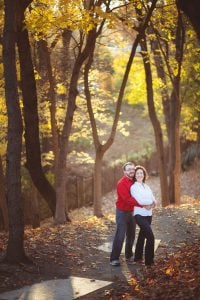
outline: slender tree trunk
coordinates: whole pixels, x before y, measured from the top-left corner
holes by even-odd
[[[50,119],[51,125],[52,143],[52,147],[54,155],[54,174],[56,174],[56,172],[58,165],[58,157],[59,147],[58,142],[59,138],[58,131],[56,116],[56,99],[55,84],[55,80],[53,74],[51,62],[51,54],[46,41],[42,40],[38,42],[38,53],[40,53],[40,63],[42,62],[43,63],[42,70],[44,70],[44,72],[41,72],[45,82],[47,79],[49,83],[48,99],[50,104]],[[44,76],[43,73],[47,74]]]
[[[9,236],[6,256],[6,260],[10,262],[20,262],[26,259],[24,248],[24,224],[21,189],[21,160],[22,138],[22,120],[17,88],[16,54],[15,52],[16,30],[17,2],[18,1],[4,0],[5,8],[4,35],[3,52],[4,71],[5,81],[5,91],[8,120],[8,132],[7,155],[7,166],[6,170],[7,192],[8,210],[9,220]]]
[[[179,205],[180,203],[180,176],[181,164],[180,143],[180,128],[179,130],[180,124],[180,109],[179,104],[180,106],[179,100],[176,95],[175,96],[173,92],[170,100],[170,130],[169,151],[169,187],[170,203]],[[178,85],[176,90],[177,92],[178,90]]]
[[[46,201],[53,215],[54,215],[56,206],[56,195],[55,191],[46,178],[43,171],[41,163],[40,141],[39,138],[39,122],[37,106],[37,97],[36,86],[32,61],[31,52],[27,30],[24,28],[23,23],[24,18],[22,17],[21,23],[19,27],[17,43],[18,47],[20,64],[21,80],[22,94],[23,98],[24,110],[25,132],[25,136],[26,152],[27,162],[26,166],[30,173],[32,180],[40,193]],[[24,14],[21,12],[22,16]]]
[[[67,213],[66,196],[65,198],[66,188],[66,165],[68,149],[69,142],[69,138],[71,131],[73,119],[74,112],[76,108],[76,98],[78,93],[77,86],[81,68],[84,62],[87,58],[90,52],[91,46],[95,43],[96,35],[95,30],[91,30],[88,34],[87,40],[83,51],[79,53],[74,65],[71,78],[69,87],[68,102],[67,110],[62,133],[61,137],[59,157],[58,158],[58,172],[56,175],[56,191],[57,199],[56,214],[55,223],[64,223],[66,220],[66,216],[69,220]]]
[[[69,220],[67,212],[66,196],[66,163],[68,150],[69,136],[71,131],[73,119],[74,112],[76,107],[77,86],[78,78],[80,70],[82,64],[76,62],[74,67],[70,85],[70,89],[69,94],[67,111],[64,124],[63,130],[60,141],[60,149],[58,159],[58,167],[56,177],[56,191],[57,199],[56,210],[55,221],[57,224],[61,224],[68,220]]]
[[[183,48],[185,37],[185,32],[180,12],[178,9],[178,17],[175,41],[176,52],[175,53],[175,59],[177,63],[177,71],[175,76],[169,64],[169,59],[166,55],[163,50],[160,41],[159,43],[160,49],[163,54],[168,71],[169,76],[172,84],[172,91],[169,103],[169,120],[170,118],[169,127],[169,167],[169,195],[170,203],[176,204],[180,204],[180,176],[181,166],[180,143],[180,115],[181,111],[180,88],[181,71],[183,56]],[[156,29],[155,30],[158,37]]]
[[[156,142],[156,146],[158,154],[159,164],[159,170],[160,178],[161,190],[162,206],[166,206],[169,205],[169,193],[168,189],[167,172],[165,157],[164,149],[163,136],[161,126],[157,116],[154,104],[153,85],[152,75],[151,68],[149,60],[147,45],[146,41],[146,37],[144,36],[140,43],[141,47],[144,66],[146,77],[147,100],[149,114],[154,130],[155,138]]]
[[[38,191],[33,183],[31,185],[32,196],[31,201],[32,199],[31,204],[31,212],[32,226],[34,229],[40,227],[40,219],[39,206],[38,195]]]
[[[0,157],[0,207],[2,214],[3,218],[3,222],[4,228],[7,232],[8,230],[9,226],[8,214],[8,210],[6,198],[5,185],[5,180],[3,170],[3,168],[1,156]]]
[[[92,106],[90,89],[89,86],[89,72],[91,68],[93,60],[94,53],[95,47],[95,43],[94,43],[90,50],[89,56],[84,69],[84,84],[85,92],[87,103],[87,107],[89,115],[91,125],[92,129],[93,139],[95,147],[95,154],[94,175],[94,180],[93,182],[94,186],[93,193],[94,191],[93,198],[93,203],[94,215],[97,217],[103,217],[101,201],[102,193],[102,162],[104,154],[103,145],[100,143],[98,134],[97,129],[96,123]],[[96,31],[96,39],[98,35]]]
[[[167,86],[166,73],[164,69],[164,63],[161,54],[159,50],[160,50],[159,44],[157,40],[152,40],[151,43],[151,49],[153,52],[156,69],[157,73],[159,79],[160,78],[163,84],[163,86],[161,90],[161,94],[162,100],[163,111],[165,119],[166,128],[168,140],[169,140],[170,124],[170,98],[168,92]],[[150,31],[153,33],[153,30]]]
[[[65,148],[59,149],[59,138],[60,138],[61,145],[65,146],[65,137],[59,137],[59,136],[56,119],[56,104],[55,81],[53,75],[50,56],[50,52],[47,45],[47,41],[39,41],[38,45],[39,47],[40,57],[44,63],[43,62],[43,67],[45,67],[45,71],[46,77],[49,82],[49,98],[51,102],[50,108],[52,137],[54,157],[54,163],[55,185],[56,191],[58,202],[57,200],[56,208],[55,223],[63,223],[70,220],[67,213],[68,209],[67,210],[66,196],[66,155],[67,155],[64,149]],[[63,38],[64,42],[63,46],[65,46],[65,54],[68,53],[69,44],[71,37],[71,32],[66,30],[65,30],[63,34]],[[67,61],[70,57],[66,56],[62,58],[63,72],[66,71],[66,66],[68,65],[68,61]],[[66,80],[67,77],[65,73],[63,78],[63,82],[67,85]],[[73,111],[71,111],[71,118],[71,122],[73,119]],[[68,122],[67,127],[70,126]]]
[[[94,212],[95,216],[99,217],[103,217],[101,201],[102,195],[102,165],[103,157],[104,153],[100,150],[99,152],[97,149],[96,153],[94,169]],[[101,147],[100,148],[101,150]]]
[[[61,55],[62,59],[61,68],[62,73],[61,78],[63,83],[66,87],[67,92],[69,90],[70,72],[72,68],[72,62],[70,58],[70,42],[72,37],[72,33],[70,30],[66,29],[65,28],[62,34],[62,50]],[[63,95],[63,101],[66,101],[67,98],[66,95]]]
[[[180,141],[180,118],[181,108],[180,91],[180,87],[181,71],[183,56],[183,47],[185,39],[185,33],[180,12],[178,12],[178,18],[176,36],[176,53],[175,57],[178,66],[178,70],[177,74],[174,78],[173,83],[173,90],[171,95],[170,104],[170,130],[169,153],[169,168],[170,178],[169,182],[170,202],[179,205],[181,196],[180,191],[180,178],[181,164]]]
[[[58,170],[56,176],[56,194],[58,200],[56,206],[56,214],[55,221],[57,224],[61,224],[65,222],[65,221],[69,219],[67,212],[68,208],[67,209],[66,196],[66,165],[68,149],[69,142],[69,138],[72,126],[74,112],[76,108],[76,98],[78,93],[77,89],[77,85],[81,67],[84,61],[87,56],[80,54],[74,65],[74,66],[70,83],[67,111],[64,123],[62,134],[60,140],[60,149],[58,159]]]
[[[197,143],[200,147],[200,110],[198,113],[198,121],[197,134]]]

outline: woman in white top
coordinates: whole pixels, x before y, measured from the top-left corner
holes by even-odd
[[[145,265],[149,266],[154,263],[154,235],[151,228],[152,214],[152,207],[154,207],[156,202],[154,197],[152,191],[149,186],[145,183],[147,175],[145,168],[141,166],[136,166],[135,170],[135,174],[134,178],[135,182],[131,187],[130,192],[131,190],[131,196],[135,198],[138,203],[145,207],[134,207],[133,213],[135,217],[136,222],[140,228],[140,230],[137,241],[136,245],[134,261],[141,261],[143,256],[144,242],[146,238],[145,253]]]

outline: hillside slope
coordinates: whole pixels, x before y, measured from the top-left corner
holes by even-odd
[[[129,133],[128,137],[122,134],[118,128],[116,136],[114,143],[107,152],[104,159],[108,162],[113,161],[120,160],[124,161],[134,159],[132,160],[136,160],[142,156],[142,155],[149,154],[155,150],[155,145],[153,129],[152,125],[148,116],[145,116],[143,111],[141,108],[137,108],[128,104],[124,103],[122,107],[122,112],[120,117],[120,121],[125,122],[129,120],[130,124],[126,126],[126,129]]]

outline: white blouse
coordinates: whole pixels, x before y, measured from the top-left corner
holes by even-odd
[[[148,185],[144,183],[136,182],[130,187],[131,196],[135,198],[137,202],[141,205],[149,205],[153,204],[154,201],[155,203],[155,199],[153,195],[152,191]],[[142,216],[151,216],[152,214],[152,209],[149,210],[143,207],[139,207],[135,206],[134,209],[133,214],[136,215],[138,214]]]

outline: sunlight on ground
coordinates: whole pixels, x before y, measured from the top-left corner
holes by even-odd
[[[92,217],[85,218],[81,220],[74,220],[73,223],[75,225],[81,225],[85,227],[86,228],[91,228],[89,227],[98,228],[105,229],[109,226],[106,225],[106,220],[108,220],[107,217],[102,218],[98,218],[94,216],[90,216]]]
[[[86,278],[76,277],[70,277],[69,279],[53,280],[46,281],[29,286],[13,291],[0,294],[0,299],[7,300],[17,300],[15,299],[22,300],[70,300],[75,299],[99,289],[107,286],[113,283],[108,281],[95,280]]]
[[[115,215],[115,207],[116,195],[115,191],[112,191],[108,193],[103,197],[102,198],[102,211],[105,218],[111,221],[115,221],[115,217],[112,215]],[[91,207],[86,207],[78,208],[74,210],[69,213],[69,217],[73,220],[71,221],[78,221],[82,222],[83,221],[87,221],[89,222],[94,216],[93,206],[89,206]]]

